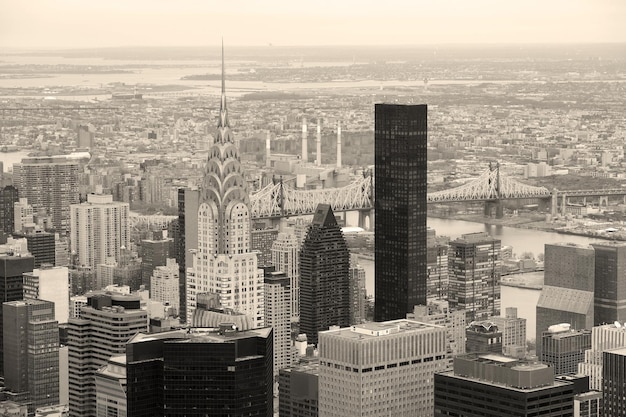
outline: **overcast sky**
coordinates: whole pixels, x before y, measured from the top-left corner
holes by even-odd
[[[199,0],[0,0],[0,47],[32,48],[43,47],[62,48],[116,46],[193,46],[216,45],[223,36],[228,45],[391,45],[453,43],[494,43],[626,42],[626,0],[317,0],[313,1],[291,0],[225,0],[221,1]]]

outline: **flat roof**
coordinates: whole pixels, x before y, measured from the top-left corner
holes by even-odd
[[[422,331],[432,329],[446,329],[443,326],[406,319],[401,319],[385,322],[369,322],[344,328],[334,329],[330,329],[327,331],[320,332],[320,334],[329,334],[351,339],[368,339],[389,336],[395,334]]]

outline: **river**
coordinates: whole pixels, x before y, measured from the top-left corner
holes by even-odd
[[[428,226],[436,230],[437,235],[449,236],[452,240],[463,234],[477,232],[486,232],[502,241],[502,245],[509,245],[513,247],[513,252],[519,254],[526,252],[532,252],[535,256],[544,252],[544,243],[571,242],[581,244],[586,244],[597,241],[597,239],[581,236],[565,235],[554,232],[549,232],[490,225],[472,222],[448,219],[428,218]],[[518,307],[518,317],[527,318],[527,339],[534,339],[535,333],[536,313],[535,309],[540,295],[540,290],[507,286],[501,286],[501,311],[503,315],[507,307]],[[374,295],[374,260],[360,258],[359,263],[364,267],[366,274],[366,290],[368,295]]]

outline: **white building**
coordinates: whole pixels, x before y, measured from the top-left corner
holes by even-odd
[[[126,355],[118,355],[110,357],[106,365],[101,368],[96,372],[95,377],[96,411],[96,417],[107,417],[112,416],[121,417],[127,415],[126,386]]]
[[[60,324],[67,323],[70,316],[69,271],[67,267],[43,267],[23,274],[23,285],[24,299],[38,299],[53,302],[55,306],[55,319]]]
[[[319,333],[319,417],[325,417],[406,415],[411,416],[432,416],[434,404],[434,373],[446,369],[446,329],[442,326],[422,323],[406,319],[384,322],[363,324]]]
[[[281,271],[287,274],[290,280],[291,302],[291,309],[292,321],[298,321],[300,308],[299,305],[299,252],[300,244],[295,234],[290,233],[280,232],[271,249],[272,265],[274,265],[277,271]]]
[[[23,229],[25,224],[29,224],[34,222],[34,212],[32,206],[28,202],[26,198],[19,198],[19,201],[14,203],[14,232],[21,232]]]
[[[626,346],[626,323],[622,324],[616,321],[616,324],[610,324],[598,326],[592,328],[592,336],[591,349],[585,352],[585,361],[577,366],[580,374],[589,376],[590,382],[590,390],[602,391],[603,387],[603,352],[613,349],[624,347]]]
[[[106,259],[112,257],[119,263],[120,259],[120,251],[122,247],[128,248],[130,244],[129,209],[129,203],[113,202],[113,195],[105,195],[89,194],[86,203],[71,205],[70,211],[71,251],[76,257],[76,266],[95,268],[100,264],[105,264]]]
[[[150,299],[161,303],[165,306],[172,306],[178,314],[180,310],[179,266],[175,259],[167,258],[165,266],[157,266],[153,272],[150,283]]]
[[[265,325],[273,327],[274,361],[274,375],[277,379],[280,369],[291,367],[294,357],[294,351],[291,340],[291,321],[290,278],[283,272],[270,272],[265,275]]]

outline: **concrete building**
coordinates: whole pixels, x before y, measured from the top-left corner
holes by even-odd
[[[599,417],[603,415],[603,398],[602,392],[596,391],[588,391],[588,392],[577,394],[574,398],[574,417]]]
[[[514,416],[526,416],[534,412],[542,416],[572,416],[575,391],[573,382],[556,380],[552,367],[544,364],[521,361],[495,354],[484,355],[478,354],[470,354],[455,358],[454,370],[435,374],[434,381],[435,398],[434,417],[460,415],[477,415],[489,417]]]
[[[39,268],[45,264],[52,266],[56,264],[55,234],[46,232],[39,227],[32,224],[23,227],[21,233],[15,233],[12,235],[16,238],[26,238],[28,250],[34,258],[35,268]]]
[[[367,298],[366,289],[366,273],[364,268],[357,263],[356,259],[351,258],[349,272],[349,281],[350,291],[349,295],[350,315],[350,323],[351,325],[363,323],[366,319]]]
[[[286,273],[290,280],[291,300],[291,307],[292,321],[298,321],[300,309],[299,301],[300,297],[299,254],[300,245],[295,234],[286,232],[280,232],[272,245],[271,252],[271,262],[275,267],[277,271],[282,271]]]
[[[146,289],[151,289],[151,277],[156,267],[166,265],[166,260],[169,258],[174,258],[174,254],[170,250],[173,245],[173,240],[163,236],[163,231],[158,231],[152,239],[145,239],[141,241],[141,249],[140,253],[142,270],[142,285],[144,285]]]
[[[28,202],[26,198],[19,198],[19,200],[14,203],[14,223],[13,232],[20,233],[26,224],[30,224],[34,222],[34,213],[33,208]]]
[[[55,319],[54,305],[51,301],[38,300],[9,301],[2,305],[3,313],[3,332],[5,336],[3,356],[4,368],[4,386],[14,394],[27,393],[29,412],[38,407],[59,404],[59,334],[58,323]]]
[[[69,271],[67,267],[43,267],[23,274],[23,299],[37,299],[50,301],[54,303],[55,319],[59,324],[67,323],[70,316]]]
[[[448,293],[449,280],[448,263],[449,237],[437,237],[435,230],[429,228],[427,232],[427,297],[428,301],[433,300],[444,300]]]
[[[319,331],[327,330],[331,326],[348,326],[350,322],[350,298],[349,267],[350,257],[346,242],[330,206],[326,204],[319,204],[314,215],[312,222],[300,252],[300,331],[306,334],[310,343],[317,344]]]
[[[9,234],[13,232],[15,227],[14,222],[15,218],[14,211],[14,206],[17,201],[18,203],[18,190],[14,187],[10,185],[0,188],[0,233]]]
[[[446,331],[444,327],[405,319],[378,323],[370,323],[319,332],[319,415],[327,417],[336,416],[410,415],[421,416],[431,415],[433,407],[433,374],[445,369],[447,361],[446,354]]]
[[[589,376],[590,380],[590,389],[600,391],[602,391],[603,383],[602,379],[603,371],[603,352],[609,350],[620,348],[626,346],[626,328],[621,324],[610,324],[606,325],[592,327],[591,348],[585,352],[585,358],[584,362],[580,363],[578,369],[580,374]]]
[[[251,250],[257,252],[258,263],[259,267],[268,266],[272,264],[272,248],[273,242],[277,239],[279,232],[279,227],[268,224],[268,222],[253,222],[251,233]]]
[[[513,307],[508,307],[505,311],[505,317],[499,316],[490,317],[489,320],[496,324],[502,332],[502,353],[508,356],[511,356],[523,358],[526,352],[526,343],[527,339],[526,334],[526,319],[517,317],[517,308]]]
[[[425,305],[427,296],[426,200],[427,186],[427,105],[416,105],[375,104],[375,111],[375,216],[375,321],[402,319],[412,311],[415,305]]]
[[[140,309],[140,301],[138,296],[111,295],[95,294],[88,297],[88,305],[82,307],[81,318],[71,318],[67,326],[69,353],[69,372],[70,416],[75,417],[84,417],[96,415],[96,396],[95,377],[97,370],[106,365],[111,356],[125,354],[126,344],[137,332],[148,331],[148,319],[146,311]]]
[[[74,262],[74,266],[87,267],[96,270],[97,265],[104,264],[107,258],[113,258],[120,263],[122,248],[130,248],[129,203],[114,202],[112,195],[105,195],[89,194],[85,203],[71,205],[71,240],[71,250],[76,258]]]
[[[500,354],[502,353],[502,335],[503,333],[496,324],[488,320],[483,321],[473,322],[466,328],[466,352],[471,353],[475,352],[480,353],[488,352]]]
[[[318,416],[319,410],[319,359],[311,359],[300,363],[290,368],[280,370],[279,379],[279,416],[304,417],[314,417]]]
[[[79,203],[79,161],[65,156],[53,156],[51,157],[34,157],[24,158],[20,164],[13,164],[13,176],[14,184],[19,191],[19,196],[26,199],[36,213],[39,209],[45,209],[46,213],[52,217],[52,224],[57,232],[64,233],[70,231],[70,205]]]
[[[600,325],[610,323],[616,321],[626,322],[626,279],[623,278],[626,274],[626,242],[621,242],[611,241],[604,243],[596,243],[592,244],[595,251],[595,278],[594,301],[594,325]]]
[[[280,370],[291,366],[294,358],[294,351],[291,339],[291,320],[290,279],[283,271],[273,271],[274,267],[265,267],[264,277],[265,285],[265,321],[267,326],[273,328],[273,339],[274,353],[273,368],[274,378],[277,379]]]
[[[500,286],[501,264],[500,252],[501,240],[490,237],[486,232],[466,234],[450,243],[450,250],[448,258],[449,266],[449,282],[448,301],[452,310],[462,309],[466,310],[467,321],[483,320],[490,316],[500,316]]]
[[[603,383],[602,387],[603,397],[603,417],[621,417],[626,415],[626,372],[626,347],[622,347],[617,349],[609,350],[603,352]]]
[[[466,334],[466,318],[465,311],[461,310],[453,311],[450,310],[447,301],[439,300],[429,301],[428,306],[415,306],[413,313],[407,315],[407,319],[443,326],[446,328],[447,341],[446,342],[447,369],[452,369],[453,363],[453,358],[458,355],[465,354],[466,350],[465,342]]]
[[[583,363],[585,356],[585,352],[591,348],[591,330],[571,330],[569,324],[565,323],[550,326],[547,331],[543,333],[541,341],[541,356],[538,358],[543,362],[552,365],[556,375],[573,374],[578,373],[579,363]]]
[[[172,307],[176,313],[174,314],[178,314],[180,310],[179,279],[179,267],[174,258],[167,258],[165,266],[158,266],[153,270],[150,289],[150,300],[157,301],[163,303],[163,305]]]
[[[121,355],[111,356],[106,364],[97,371],[95,375],[96,403],[96,417],[123,417],[127,416],[126,392],[126,355]]]

